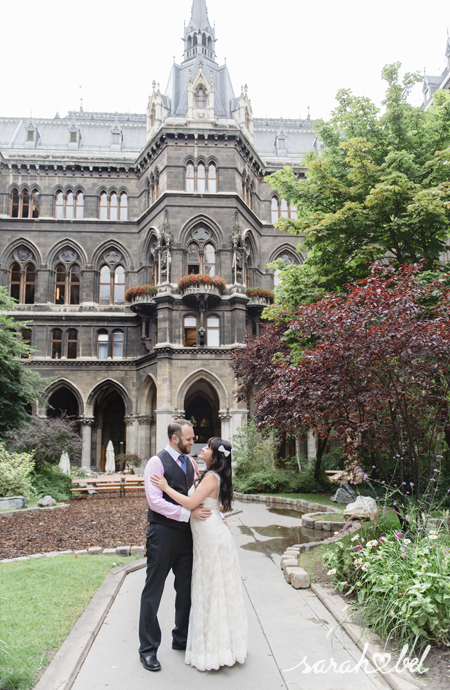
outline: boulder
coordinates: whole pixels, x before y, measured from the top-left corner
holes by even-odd
[[[4,497],[0,498],[0,510],[12,510],[23,509],[27,507],[27,499],[22,496],[15,496],[13,497]]]
[[[131,547],[129,545],[125,546],[120,546],[116,547],[115,551],[118,556],[126,557],[130,556]]]
[[[57,500],[53,499],[49,494],[41,499],[36,503],[36,506],[41,507],[50,507],[56,505],[56,501]]]
[[[341,504],[348,504],[353,502],[356,500],[357,496],[353,489],[348,483],[344,483],[335,493],[330,499],[332,501]]]
[[[370,497],[366,497],[358,496],[355,502],[351,503],[345,508],[343,512],[344,516],[349,516],[356,515],[364,518],[373,519],[373,518],[378,510],[377,505],[374,499]]]

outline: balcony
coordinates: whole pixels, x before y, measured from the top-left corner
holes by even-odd
[[[265,289],[257,287],[258,288],[249,288],[246,290],[246,294],[249,298],[249,302],[247,304],[247,308],[253,309],[257,309],[262,310],[273,302],[274,296],[274,291]]]
[[[215,306],[220,303],[222,296],[222,292],[227,288],[224,280],[220,278],[201,274],[191,274],[183,277],[178,283],[178,287],[182,295],[183,300],[186,304],[194,306],[198,302],[203,300],[211,307]]]
[[[145,315],[149,315],[156,309],[156,302],[154,297],[158,289],[154,286],[143,285],[131,288],[125,293],[125,298],[133,312]]]

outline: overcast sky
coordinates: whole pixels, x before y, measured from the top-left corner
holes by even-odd
[[[444,68],[447,29],[450,25],[450,0],[429,0],[425,4],[403,0],[339,0],[275,0],[207,0],[210,21],[216,23],[216,49],[220,65],[226,57],[236,95],[242,84],[247,83],[255,117],[306,117],[308,104],[311,109],[311,117],[327,117],[334,106],[334,97],[339,88],[348,87],[357,95],[367,95],[380,105],[384,88],[380,78],[381,68],[388,62],[401,61],[404,71],[426,70],[428,74],[440,74]],[[79,109],[83,97],[83,109],[91,111],[144,113],[153,78],[165,89],[173,57],[180,63],[182,58],[183,21],[190,18],[191,0],[168,0],[161,2],[138,0],[79,0],[75,3],[64,3],[59,0],[23,0],[17,4],[10,0],[2,6],[2,86],[0,100],[0,116],[28,117],[31,111],[34,117],[53,117],[58,109],[62,117],[71,109]],[[421,96],[420,86],[411,101],[419,105]]]

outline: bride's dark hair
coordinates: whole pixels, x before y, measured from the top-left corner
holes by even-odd
[[[207,446],[212,450],[213,454],[212,460],[210,465],[201,476],[198,483],[205,477],[207,473],[211,471],[217,473],[220,477],[220,484],[218,497],[224,512],[231,510],[233,493],[232,484],[231,453],[232,446],[228,441],[216,437],[212,437],[207,441]],[[222,446],[226,451],[230,451],[227,455],[218,449]]]

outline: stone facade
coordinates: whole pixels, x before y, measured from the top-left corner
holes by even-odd
[[[274,272],[267,265],[281,256],[287,262],[303,261],[295,249],[298,239],[274,229],[276,216],[290,213],[264,181],[264,176],[288,163],[302,176],[299,160],[305,151],[320,147],[309,120],[254,120],[247,87],[235,98],[226,66],[220,67],[215,61],[214,38],[204,0],[193,0],[191,21],[185,31],[185,60],[173,66],[167,94],[154,83],[146,115],[75,112],[49,120],[0,118],[0,281],[18,301],[15,317],[31,321],[23,336],[35,350],[27,364],[52,380],[46,391],[50,408],[40,407],[35,413],[43,415],[66,411],[78,419],[83,445],[82,466],[101,468],[108,440],[112,438],[116,453],[126,450],[144,459],[165,445],[167,423],[179,415],[192,418],[199,445],[211,434],[230,438],[246,419],[247,409],[233,399],[234,379],[229,363],[230,352],[241,344],[246,331],[257,335],[266,298],[246,295],[248,287],[274,288]],[[178,281],[189,273],[204,273],[225,279],[225,289],[203,285],[179,289]],[[156,293],[124,300],[125,289],[152,284]]]

